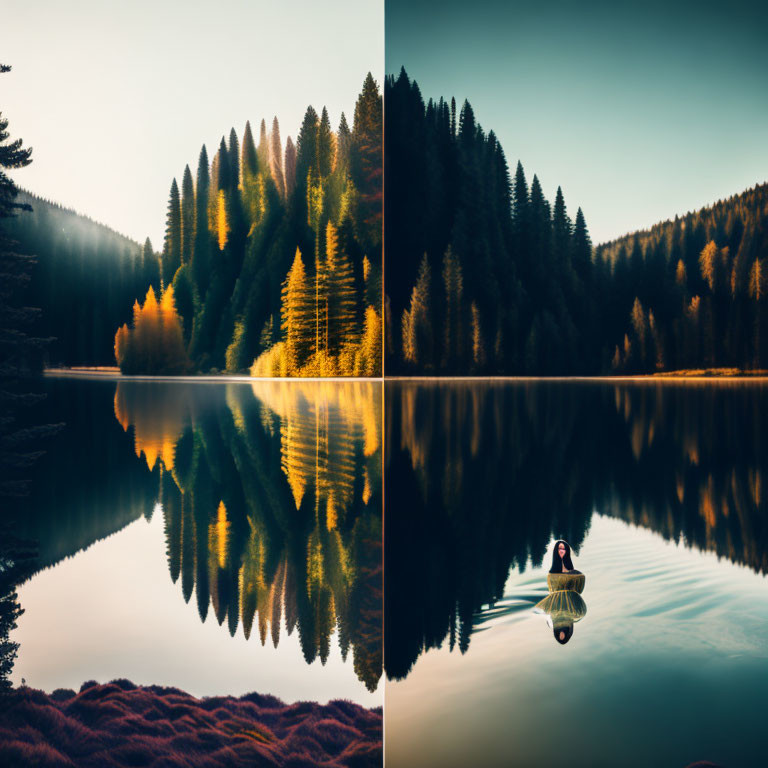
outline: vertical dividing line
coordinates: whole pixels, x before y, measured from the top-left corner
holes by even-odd
[[[385,756],[386,700],[387,691],[385,665],[385,641],[386,569],[385,549],[386,539],[385,529],[386,523],[386,426],[386,382],[382,376],[381,383],[381,473],[382,495],[381,507],[382,511],[382,539],[381,543],[382,561],[382,609],[381,632],[382,663],[381,684],[383,688],[382,703],[382,755],[383,765],[386,764]]]

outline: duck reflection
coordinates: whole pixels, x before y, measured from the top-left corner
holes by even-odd
[[[547,576],[548,595],[535,606],[535,611],[547,615],[547,621],[558,643],[565,645],[573,636],[573,625],[586,615],[586,604],[581,596],[585,586],[585,575],[573,567],[570,545],[561,539],[554,543],[551,568]]]

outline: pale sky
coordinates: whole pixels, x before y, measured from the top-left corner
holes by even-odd
[[[384,5],[382,0],[296,0],[286,4],[275,0],[202,2],[175,0],[105,1],[5,0],[0,35],[0,62],[13,66],[13,71],[0,77],[0,110],[9,120],[10,135],[33,147],[33,164],[13,174],[19,186],[67,206],[142,242],[149,235],[156,250],[161,249],[169,189],[174,176],[180,183],[186,163],[195,174],[200,147],[205,142],[211,158],[220,140],[234,126],[240,139],[247,119],[257,134],[260,121],[278,115],[283,143],[289,134],[294,140],[307,105],[327,106],[334,130],[344,110],[351,126],[356,99],[368,70],[382,86],[384,59]]]
[[[482,128],[496,131],[513,174],[518,160],[522,161],[529,184],[536,173],[551,204],[559,184],[572,219],[580,205],[595,244],[712,203],[768,179],[768,4],[757,0],[621,0],[546,0],[441,0],[438,11],[434,0],[386,0],[386,70],[397,75],[402,65],[418,83],[424,97],[468,99]]]

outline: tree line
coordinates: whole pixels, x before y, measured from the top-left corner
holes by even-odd
[[[16,241],[19,252],[36,255],[36,265],[32,272],[28,295],[29,302],[42,310],[36,326],[37,333],[50,340],[46,352],[47,365],[88,366],[114,366],[114,329],[131,320],[131,307],[135,300],[142,298],[151,285],[156,292],[160,287],[158,257],[149,240],[142,245],[69,209],[22,191],[18,198],[31,209],[9,221],[8,234]]]
[[[594,261],[607,286],[601,294],[606,338],[602,341],[606,360],[609,354],[611,372],[646,373],[663,370],[722,367],[758,370],[768,367],[768,329],[766,325],[766,290],[768,286],[768,184],[762,184],[715,204],[596,247]]]
[[[559,188],[553,209],[544,196],[537,176],[529,183],[519,162],[512,181],[503,149],[493,131],[485,134],[467,101],[458,109],[455,99],[424,102],[419,87],[403,70],[385,81],[387,116],[385,127],[386,313],[387,318],[386,351],[387,373],[461,374],[563,373],[596,368],[584,329],[588,327],[589,288],[592,280],[591,242],[581,209],[571,221]]]
[[[387,119],[385,126],[386,229],[385,258],[386,371],[390,374],[592,375],[618,373],[649,373],[687,368],[731,367],[756,370],[766,365],[765,299],[768,238],[768,186],[761,185],[702,210],[593,248],[583,211],[570,216],[560,187],[551,206],[535,174],[529,184],[521,162],[511,174],[502,148],[493,132],[480,128],[467,101],[458,110],[455,100],[424,101],[417,83],[403,71],[385,80]]]
[[[233,128],[221,141],[210,162],[207,147],[201,147],[195,179],[189,166],[185,167],[180,188],[175,178],[171,184],[160,267],[163,296],[171,286],[174,308],[181,320],[185,351],[191,370],[251,371],[257,375],[377,375],[381,368],[381,152],[382,106],[378,86],[369,73],[355,106],[351,129],[343,112],[337,130],[333,131],[327,110],[307,109],[295,143],[290,135],[283,144],[276,116],[269,131],[262,119],[257,140],[248,122],[240,138]]]

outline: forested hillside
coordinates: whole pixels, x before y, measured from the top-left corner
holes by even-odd
[[[18,251],[36,256],[37,263],[33,270],[28,299],[30,305],[43,308],[36,333],[53,339],[47,349],[48,365],[114,365],[114,328],[131,319],[131,307],[136,299],[144,296],[150,284],[159,289],[159,261],[148,240],[143,247],[126,237],[69,209],[21,191],[17,200],[33,208],[7,220],[5,226],[8,237],[18,243]]]
[[[163,288],[159,297],[149,293],[142,307],[136,306],[134,327],[121,327],[115,346],[121,369],[137,372],[177,372],[181,369],[240,371],[252,367],[254,375],[379,375],[381,367],[381,155],[382,101],[377,85],[369,73],[356,104],[351,129],[343,112],[337,131],[332,130],[327,110],[307,109],[295,143],[289,135],[283,145],[278,118],[273,119],[270,132],[262,119],[257,140],[249,122],[240,138],[233,128],[221,141],[211,160],[205,145],[199,154],[195,181],[189,165],[184,170],[180,187],[175,178],[171,184],[161,265]],[[167,317],[176,323],[176,312],[181,319],[186,362],[180,361],[175,332],[162,340]]]
[[[735,367],[745,369],[768,368],[768,336],[766,302],[768,273],[768,184],[763,184],[710,206],[597,247],[594,254],[603,274],[610,275],[610,290],[606,292],[600,321],[610,336],[603,342],[612,352],[611,369],[620,372],[647,372],[688,368]]]
[[[763,185],[697,212],[593,249],[582,209],[571,220],[560,188],[551,206],[534,174],[529,186],[521,162],[511,178],[505,155],[493,131],[486,133],[477,123],[469,101],[458,110],[454,100],[424,101],[417,84],[404,72],[386,79],[385,172],[386,353],[388,374],[593,375],[615,373],[648,373],[686,368],[734,367],[744,370],[768,366],[765,299],[768,246],[768,187]]]
[[[599,363],[590,339],[590,287],[593,281],[590,240],[581,210],[572,222],[559,189],[553,209],[543,195],[538,178],[534,175],[529,188],[522,165],[518,163],[512,184],[505,154],[493,131],[486,134],[478,124],[468,101],[458,110],[454,99],[424,102],[418,86],[402,69],[398,78],[389,77],[385,84],[387,116],[385,131],[386,300],[388,304],[387,373],[529,373],[548,374],[595,371]]]

